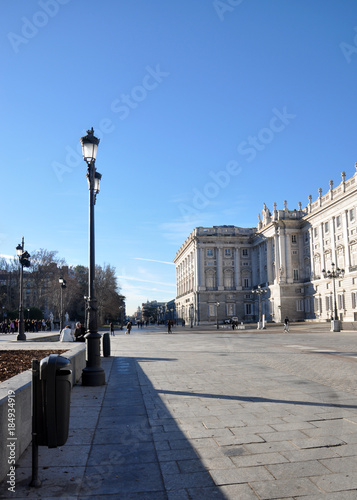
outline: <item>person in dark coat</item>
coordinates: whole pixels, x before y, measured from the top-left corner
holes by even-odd
[[[85,328],[80,322],[77,322],[76,324],[76,328],[74,332],[74,335],[75,341],[85,342],[85,337],[84,337],[86,333]]]

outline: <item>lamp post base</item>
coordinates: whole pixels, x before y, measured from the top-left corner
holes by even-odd
[[[339,320],[331,320],[331,331],[334,332],[340,332],[341,330],[341,321]]]
[[[82,385],[87,386],[96,386],[105,385],[105,374],[104,370],[101,366],[100,351],[100,344],[101,336],[98,332],[89,333],[85,336],[87,345],[87,356],[86,367],[82,371]]]
[[[25,334],[23,333],[19,333],[17,336],[17,341],[26,341],[27,339]]]
[[[100,369],[94,367],[90,368],[91,367],[87,367],[82,370],[82,385],[85,386],[98,386],[105,385],[105,373],[103,369],[104,368],[98,368]]]

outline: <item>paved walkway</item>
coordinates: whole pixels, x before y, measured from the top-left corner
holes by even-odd
[[[125,500],[248,499],[357,499],[357,334],[346,332],[313,331],[304,326],[283,336],[280,328],[261,332],[184,330],[176,328],[171,336],[161,330],[134,330],[130,336],[121,334],[112,339],[112,358],[102,358],[107,384],[102,387],[75,386],[72,391],[70,436],[65,446],[55,449],[40,448],[39,471],[42,487],[34,490],[28,487],[31,476],[31,447],[23,456],[16,471],[16,492],[8,493],[4,484],[0,485],[0,498],[32,498],[97,499],[116,498]]]

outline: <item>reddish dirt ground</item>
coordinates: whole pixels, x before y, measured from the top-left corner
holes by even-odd
[[[33,359],[41,360],[50,354],[61,354],[65,352],[65,350],[0,350],[0,383],[18,374],[31,368]]]

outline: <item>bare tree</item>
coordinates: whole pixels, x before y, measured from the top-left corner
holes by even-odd
[[[103,268],[98,265],[96,266],[95,291],[97,303],[98,319],[99,324],[103,324],[107,320],[117,319],[119,314],[119,308],[123,303],[123,296],[120,295],[120,289],[115,272],[115,268],[108,265],[104,264]]]

